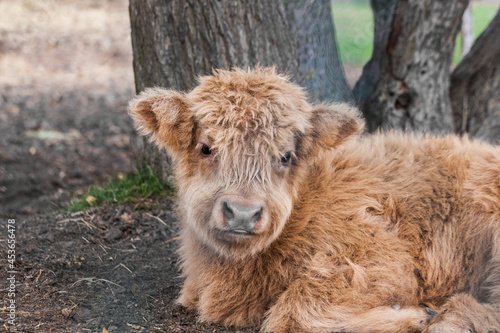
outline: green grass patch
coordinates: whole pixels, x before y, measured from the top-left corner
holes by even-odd
[[[153,171],[150,166],[139,166],[137,172],[132,172],[126,175],[118,176],[99,186],[95,185],[90,187],[88,191],[72,200],[67,210],[73,212],[87,210],[93,207],[101,206],[105,203],[120,204],[130,204],[141,203],[149,199],[160,197],[173,196],[175,191],[163,184],[161,182]]]
[[[371,57],[373,49],[373,38],[374,20],[372,10],[368,1],[347,1],[335,0],[332,4],[333,18],[336,30],[336,35],[340,56],[343,63],[354,65],[364,65]],[[499,8],[495,5],[481,4],[474,3],[472,6],[474,35],[476,39],[489,24]],[[459,35],[456,42],[456,46],[452,63],[457,64],[461,59],[461,36]]]
[[[476,39],[487,27],[491,21],[498,11],[498,7],[493,5],[477,4],[472,4],[473,27],[474,39]],[[456,40],[454,53],[453,56],[453,64],[457,64],[462,60],[461,51],[461,47],[462,43],[461,38],[461,33],[459,33]]]
[[[337,42],[341,59],[343,63],[358,65],[364,65],[371,57],[373,49],[373,40],[374,20],[372,10],[368,1],[364,2],[353,2],[333,1],[332,6],[334,25],[335,23]]]

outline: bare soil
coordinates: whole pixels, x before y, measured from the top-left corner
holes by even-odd
[[[21,332],[234,332],[239,330],[199,322],[196,314],[174,305],[182,280],[179,275],[176,253],[176,219],[172,203],[166,199],[142,203],[140,207],[109,205],[86,212],[68,213],[64,211],[73,196],[83,193],[91,184],[100,183],[113,176],[134,170],[135,160],[141,150],[142,139],[137,137],[126,111],[126,104],[135,93],[132,68],[132,58],[127,0],[1,0],[0,5],[0,254],[0,283],[3,296],[0,300],[0,326],[6,331]],[[8,219],[15,219],[16,259],[14,273],[9,273],[7,255]],[[16,301],[15,325],[8,324],[10,298]],[[8,280],[12,274],[16,279],[15,297],[8,297]],[[238,332],[253,332],[249,329]]]
[[[175,305],[175,299],[179,291],[181,282],[177,266],[175,220],[171,202],[163,201],[139,211],[127,206],[111,206],[78,213],[46,214],[16,218],[17,235],[16,292],[17,311],[16,326],[7,324],[7,298],[3,297],[2,322],[10,332],[107,332],[152,332],[233,332],[237,331],[198,321],[196,314]],[[6,281],[6,276],[2,270],[1,281]],[[252,330],[240,330],[240,332],[252,332]]]

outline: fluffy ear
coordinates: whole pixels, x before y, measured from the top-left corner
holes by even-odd
[[[170,151],[176,153],[188,148],[192,141],[194,129],[194,120],[191,113],[188,108],[188,103],[186,98],[182,94],[175,91],[158,88],[151,88],[144,91],[129,103],[129,113],[132,117],[136,127],[142,135],[148,135],[152,134],[151,139],[159,146],[165,146]]]
[[[359,115],[359,111],[355,108],[343,103],[336,104],[321,104],[313,107],[310,120],[311,126],[307,134],[311,137],[314,144],[318,144],[323,148],[333,148],[340,145],[352,136],[361,132],[364,126],[364,124]]]

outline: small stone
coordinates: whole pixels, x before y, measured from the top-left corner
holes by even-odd
[[[61,310],[62,315],[67,318],[70,317],[72,310],[69,308],[65,308]]]
[[[122,232],[121,230],[117,228],[112,228],[106,235],[106,239],[112,241],[114,241],[120,239],[122,236]]]

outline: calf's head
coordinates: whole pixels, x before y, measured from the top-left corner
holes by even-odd
[[[231,71],[215,71],[213,76],[201,77],[198,87],[186,94],[157,88],[146,90],[130,103],[129,109],[136,125],[142,134],[151,136],[151,140],[159,146],[167,149],[173,160],[182,226],[199,242],[223,256],[240,259],[263,250],[279,236],[289,217],[301,183],[307,172],[311,160],[322,149],[335,148],[352,135],[358,133],[362,126],[355,110],[343,104],[313,106],[308,103],[302,89],[276,73],[273,69],[258,69],[246,71],[235,69]]]

